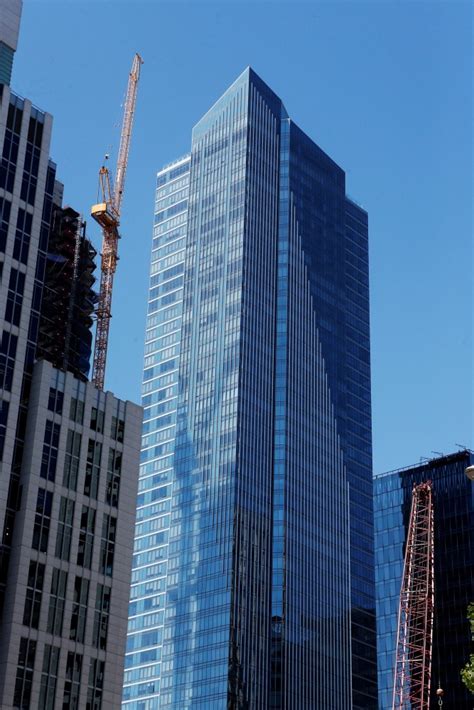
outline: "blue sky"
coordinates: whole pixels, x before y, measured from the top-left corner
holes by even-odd
[[[374,470],[379,472],[417,462],[434,451],[447,453],[473,442],[472,299],[472,5],[468,2],[447,1],[309,2],[258,1],[246,2],[125,1],[25,0],[20,39],[11,86],[54,116],[52,157],[58,164],[58,176],[65,184],[65,202],[86,214],[97,196],[97,175],[104,153],[117,148],[123,99],[133,54],[138,50],[144,58],[124,201],[119,263],[115,285],[106,386],[121,397],[138,400],[140,391],[155,174],[158,168],[189,150],[192,126],[249,63],[282,98],[291,117],[347,172],[347,192],[369,211],[370,233]],[[99,246],[100,236],[97,226],[89,220],[89,234]]]

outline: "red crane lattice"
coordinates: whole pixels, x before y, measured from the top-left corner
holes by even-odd
[[[400,596],[395,673],[392,710],[429,710],[430,694],[434,609],[434,529],[433,496],[431,481],[413,486],[412,502]]]

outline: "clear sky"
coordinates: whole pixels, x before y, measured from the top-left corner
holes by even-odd
[[[21,33],[12,82],[13,89],[54,115],[52,157],[58,164],[58,176],[65,184],[65,202],[86,214],[97,196],[98,172],[104,153],[117,148],[123,98],[134,51],[144,56],[123,210],[120,260],[116,277],[106,386],[119,396],[139,401],[155,179],[159,167],[189,151],[192,126],[249,63],[282,98],[291,117],[346,171],[348,194],[369,210],[370,230],[374,469],[379,472],[418,462],[422,458],[456,450],[456,444],[473,445],[472,280],[472,3],[453,0],[353,2],[292,2],[256,0],[252,2],[148,1],[25,0]],[[101,242],[98,227],[90,220],[88,232],[98,246]]]

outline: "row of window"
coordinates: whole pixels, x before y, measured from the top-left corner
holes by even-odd
[[[40,474],[45,480],[54,481],[56,476],[60,429],[60,425],[50,420],[46,420]],[[63,476],[63,485],[76,492],[79,473],[80,455],[82,436],[79,432],[68,429]],[[84,494],[94,499],[98,498],[103,443],[89,438],[87,453],[84,488]],[[122,453],[109,447],[105,500],[108,504],[114,507],[118,507],[122,460]],[[50,393],[50,401],[51,407],[57,407],[62,398],[62,394],[51,388]],[[117,419],[117,425],[122,420]],[[55,391],[56,395],[52,396]]]
[[[13,702],[13,707],[26,710],[30,708],[34,669],[37,649],[37,641],[22,637],[20,643]],[[61,651],[59,647],[53,645],[45,644],[44,648],[39,701],[38,707],[44,710],[56,710],[59,706],[56,702],[56,690]],[[62,706],[63,710],[78,710],[80,697],[83,658],[80,653],[68,652],[66,662],[66,668],[63,701]],[[97,659],[91,659],[88,680],[86,705],[85,710],[101,710],[105,668],[105,662]]]
[[[23,625],[39,630],[41,611],[44,589],[45,565],[39,561],[31,560],[29,567],[23,617]],[[53,568],[49,598],[48,616],[46,622],[46,632],[60,637],[63,633],[64,612],[67,593],[68,573],[64,570]],[[73,604],[69,630],[69,638],[83,644],[85,637],[89,597],[90,581],[82,577],[76,576],[74,581]],[[108,585],[97,584],[92,637],[93,646],[102,650],[106,650],[111,594],[111,589]]]
[[[34,523],[32,545],[33,549],[47,553],[52,512],[53,492],[39,487]],[[96,509],[82,504],[76,564],[91,570],[95,535]],[[55,550],[55,556],[69,562],[74,516],[75,502],[62,496],[60,505],[58,531]],[[99,566],[99,571],[106,576],[112,576],[116,537],[117,518],[106,513],[103,517],[101,544]]]
[[[49,392],[48,405],[48,409],[53,412],[61,415],[63,411],[64,393],[52,387]],[[104,433],[105,411],[93,406],[91,410],[89,428],[98,433]],[[73,421],[81,425],[83,424],[84,416],[84,402],[72,396],[70,404],[69,418]],[[112,416],[110,434],[111,438],[122,444],[124,440],[124,434],[125,424],[124,420],[116,416]]]

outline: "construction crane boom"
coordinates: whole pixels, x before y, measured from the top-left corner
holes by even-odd
[[[392,710],[429,710],[431,677],[434,611],[434,520],[433,495],[431,482],[424,482],[413,487],[410,517],[400,597]]]
[[[115,182],[113,186],[109,169],[106,164],[101,167],[99,173],[99,184],[102,201],[92,206],[90,215],[101,225],[103,236],[102,242],[100,291],[97,312],[97,325],[94,352],[92,379],[97,389],[103,389],[104,385],[111,311],[113,281],[118,259],[118,245],[121,210],[136,100],[140,68],[143,62],[139,54],[135,54],[128,82],[116,171]]]

